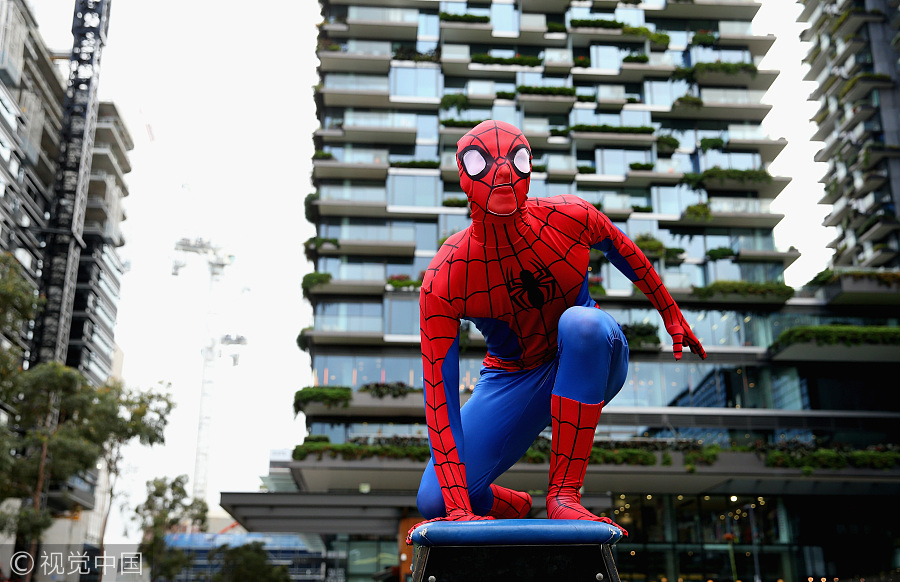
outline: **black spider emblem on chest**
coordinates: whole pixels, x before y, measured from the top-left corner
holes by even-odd
[[[546,303],[554,299],[558,285],[547,266],[539,265],[531,265],[534,270],[522,269],[516,279],[512,270],[507,271],[506,285],[511,299],[515,305],[522,309],[540,308]]]

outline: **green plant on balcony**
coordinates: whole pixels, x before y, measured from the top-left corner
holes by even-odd
[[[522,85],[517,87],[517,92],[520,94],[528,94],[554,96],[576,96],[576,89],[572,87],[536,86],[526,86]]]
[[[589,293],[593,296],[606,296],[606,291],[602,284],[603,279],[602,276],[594,275],[588,277],[588,287]]]
[[[707,300],[717,294],[726,295],[757,296],[761,297],[772,296],[787,300],[794,296],[795,292],[793,288],[782,283],[773,282],[759,283],[740,281],[717,281],[705,287],[692,287],[691,295],[695,296],[702,300]]]
[[[516,92],[502,91],[496,91],[496,98],[499,99],[514,100],[516,96]]]
[[[567,32],[566,25],[560,22],[548,21],[546,24],[547,28],[547,32],[552,33],[563,33]]]
[[[680,145],[680,141],[673,136],[669,135],[658,135],[657,138],[657,146],[658,150],[664,151],[671,152],[675,151]]]
[[[398,60],[405,60],[417,62],[440,62],[440,48],[433,49],[424,53],[417,51],[414,47],[406,46],[400,46],[394,50],[393,59]]]
[[[717,62],[702,62],[690,67],[677,67],[671,76],[671,80],[684,80],[691,84],[696,84],[698,75],[706,73],[721,73],[729,75],[736,75],[744,73],[748,74],[754,77],[758,74],[758,68],[752,63],[736,63],[716,61]]]
[[[634,27],[626,25],[622,27],[622,35],[637,36],[641,36],[648,39],[652,45],[660,47],[665,47],[669,45],[670,37],[668,34],[654,32],[646,27]]]
[[[572,19],[569,25],[573,28],[593,28],[616,29],[622,29],[626,26],[625,23],[619,21],[603,19]]]
[[[734,180],[741,183],[752,182],[761,182],[770,183],[773,177],[764,169],[750,169],[746,170],[734,169],[724,169],[718,166],[715,166],[700,173],[685,173],[679,183],[685,184],[695,190],[702,188],[705,181],[718,180],[718,181],[729,180]]]
[[[732,248],[728,247],[716,247],[718,248],[709,249],[706,253],[710,260],[714,261],[732,257],[736,256],[736,252]]]
[[[664,243],[651,234],[647,233],[641,233],[636,236],[633,241],[641,250],[646,255],[649,257],[658,257],[663,255],[665,248]]]
[[[490,23],[490,17],[486,16],[469,14],[455,14],[444,12],[439,12],[439,20],[446,22],[477,23],[481,24]]]
[[[334,159],[334,155],[332,153],[317,149],[314,152],[312,159],[315,160],[329,160]]]
[[[598,96],[591,94],[576,94],[576,98],[578,102],[595,102]]]
[[[532,164],[532,172],[539,173],[543,173],[547,171],[547,165],[545,164]]]
[[[310,434],[304,438],[304,443],[329,443],[331,438],[327,435],[321,434]]]
[[[469,100],[466,94],[460,93],[448,94],[442,96],[439,108],[442,110],[448,110],[455,107],[458,111],[463,111],[469,109]]]
[[[596,168],[592,165],[577,165],[577,172],[581,174],[596,174]]]
[[[687,94],[677,98],[674,102],[673,106],[689,107],[696,108],[700,108],[704,106],[703,100],[699,97]]]
[[[560,137],[564,137],[568,136],[570,132],[570,128],[567,127],[563,128],[550,128],[550,136]]]
[[[595,133],[619,133],[642,134],[652,134],[655,128],[648,126],[627,126],[597,125],[577,124],[568,128],[569,131]]]
[[[326,455],[331,458],[340,458],[344,460],[358,460],[372,458],[409,459],[420,462],[426,462],[431,456],[430,447],[426,444],[410,444],[405,442],[394,445],[388,444],[370,444],[348,443],[336,444],[315,442],[310,444],[305,443],[296,447],[291,455],[294,460],[304,460],[312,456],[321,461]]]
[[[845,84],[838,93],[838,97],[841,101],[855,86],[855,85],[862,81],[868,81],[891,82],[892,80],[891,76],[886,74],[865,72],[856,75],[848,81]]]
[[[395,274],[389,276],[386,283],[396,289],[407,288],[417,288],[422,286],[422,280],[413,280],[409,275],[403,274]]]
[[[316,204],[320,197],[320,194],[314,192],[307,195],[304,200],[304,207],[305,217],[308,222],[315,223],[318,218],[318,208]]]
[[[660,345],[658,326],[650,323],[638,323],[636,324],[624,324],[621,326],[624,334],[630,346],[637,348],[643,346],[651,347]]]
[[[783,331],[772,345],[771,350],[776,351],[797,343],[815,343],[819,345],[835,345],[840,344],[848,346],[863,345],[900,345],[900,328],[884,326],[825,325],[817,326],[799,326]]]
[[[449,119],[440,119],[440,124],[445,127],[452,128],[471,128],[483,122],[485,120],[471,120]]]
[[[367,393],[376,398],[382,399],[386,397],[397,398],[401,398],[413,393],[419,393],[423,392],[423,388],[414,388],[403,382],[387,382],[369,383],[360,387],[359,391]]]
[[[468,207],[468,199],[465,197],[453,197],[451,198],[445,198],[442,202],[442,206],[447,207],[453,207],[457,208],[462,207]]]
[[[593,203],[593,205],[597,210],[602,212],[603,211],[603,207],[602,202],[597,202]]]
[[[329,238],[313,236],[308,239],[304,242],[304,252],[306,256],[310,261],[314,262],[319,250],[326,244],[334,246],[335,248],[339,248],[340,244],[338,238]]]
[[[645,54],[631,54],[623,57],[623,63],[649,63],[649,56]]]
[[[293,405],[295,415],[304,411],[307,405],[314,402],[322,404],[329,408],[336,407],[340,407],[347,408],[352,398],[352,392],[351,388],[343,386],[310,386],[300,389],[295,393]]]
[[[390,162],[390,166],[396,168],[405,168],[428,169],[436,169],[440,167],[440,163],[438,161],[430,160],[410,160],[406,161],[394,161]]]
[[[665,248],[664,261],[665,259],[666,264],[675,265],[683,263],[684,259],[685,249],[678,247]]]
[[[632,205],[631,208],[633,212],[639,212],[648,213],[652,212],[652,206],[650,205]]]
[[[701,138],[700,143],[700,149],[705,153],[711,149],[720,150],[724,149],[725,143],[724,139],[720,138]]]
[[[306,327],[301,330],[296,339],[296,343],[299,349],[305,352],[308,352],[310,347],[309,340],[307,333],[315,328],[311,327]]]
[[[652,163],[633,162],[629,164],[629,168],[634,171],[652,171],[655,165]]]
[[[317,286],[329,283],[332,279],[332,275],[328,273],[311,272],[304,275],[301,284],[304,298],[309,299],[309,293],[311,289]]]
[[[587,56],[581,55],[574,58],[574,67],[581,68],[590,68],[591,64],[591,59]]]
[[[708,221],[712,220],[712,215],[708,203],[699,203],[690,205],[685,208],[684,215],[686,219],[698,221]]]
[[[473,63],[486,64],[513,65],[519,65],[523,66],[536,67],[543,64],[543,59],[537,56],[524,56],[518,55],[514,57],[496,57],[483,53],[472,54],[470,58]]]
[[[722,449],[717,445],[706,445],[698,450],[691,450],[684,453],[684,465],[687,472],[695,473],[697,465],[701,465],[711,466],[718,460],[718,456]]]
[[[707,47],[712,46],[716,44],[718,40],[715,34],[710,32],[698,32],[693,35],[691,43],[696,46],[703,46]]]

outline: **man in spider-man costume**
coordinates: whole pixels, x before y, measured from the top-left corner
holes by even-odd
[[[444,242],[425,274],[420,297],[420,317],[427,421],[432,457],[421,481],[417,507],[428,520],[460,521],[526,517],[531,507],[531,495],[495,485],[494,480],[518,460],[549,422],[553,430],[547,506],[548,518],[611,521],[588,512],[580,503],[580,493],[601,409],[618,393],[626,379],[629,349],[620,326],[589,297],[587,274],[590,248],[598,249],[652,301],[673,340],[675,359],[681,359],[683,345],[704,359],[707,355],[647,258],[605,215],[577,196],[526,199],[530,181],[532,153],[524,135],[511,124],[491,120],[482,122],[459,140],[457,156],[461,185],[468,197],[473,224]],[[459,331],[461,318],[473,322],[486,338],[487,354],[474,393],[461,411],[459,403]]]

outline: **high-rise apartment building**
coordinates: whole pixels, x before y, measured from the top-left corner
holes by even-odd
[[[599,253],[592,257],[589,284],[593,298],[624,326],[632,349],[627,384],[601,415],[584,492],[585,506],[624,525],[632,535],[616,545],[619,574],[624,580],[785,580],[879,574],[896,567],[889,524],[896,520],[900,477],[896,451],[900,410],[880,380],[900,373],[896,308],[899,288],[838,277],[796,293],[782,277],[799,252],[775,245],[773,229],[783,217],[770,207],[791,179],[767,171],[787,142],[764,132],[760,124],[772,107],[761,100],[779,72],[758,67],[776,39],[755,33],[751,23],[761,4],[743,0],[644,1],[566,0],[471,2],[420,0],[324,1],[318,55],[320,60],[313,179],[317,190],[307,198],[307,217],[318,229],[305,248],[315,267],[303,287],[314,308],[315,322],[297,340],[311,355],[317,385],[298,392],[295,408],[305,412],[310,435],[289,460],[273,460],[266,493],[223,493],[222,505],[250,531],[294,531],[323,534],[347,580],[361,580],[399,561],[405,576],[410,552],[397,542],[418,518],[414,496],[427,458],[419,339],[418,282],[445,237],[469,225],[455,158],[457,140],[482,119],[500,119],[522,128],[534,151],[531,197],[575,194],[596,205],[650,257],[710,356],[675,361],[659,317],[646,298]],[[546,441],[539,441],[499,484],[533,492],[535,517],[543,517],[548,470]],[[460,388],[463,402],[477,381],[486,345],[475,326],[462,322]]]
[[[834,268],[885,267],[893,269],[900,267],[900,222],[897,217],[900,206],[900,56],[900,13],[897,0],[862,0],[838,2],[807,0],[798,19],[809,24],[800,37],[811,44],[804,61],[810,66],[805,79],[818,84],[808,99],[818,101],[820,107],[813,119],[819,127],[813,139],[825,142],[815,160],[828,163],[826,175],[820,180],[825,186],[825,194],[820,203],[833,206],[824,224],[835,228],[838,236],[828,245],[835,250],[832,262]]]

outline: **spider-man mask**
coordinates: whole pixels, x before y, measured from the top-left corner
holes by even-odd
[[[458,142],[457,158],[461,187],[468,196],[473,220],[481,220],[487,215],[510,216],[517,212],[524,204],[530,184],[532,154],[529,144],[522,132],[512,125],[501,121],[489,120],[479,124],[461,138]]]

